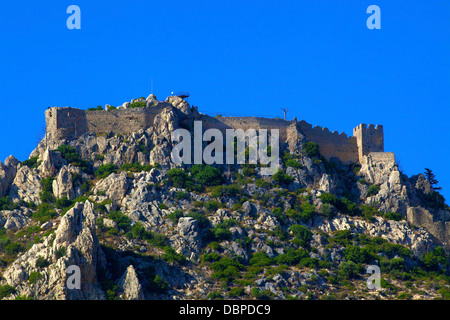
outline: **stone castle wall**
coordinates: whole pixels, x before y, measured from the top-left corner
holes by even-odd
[[[384,152],[384,139],[383,126],[381,125],[374,126],[374,125],[370,123],[368,127],[366,124],[361,124],[353,129],[353,136],[356,137],[358,148],[358,156],[360,164],[363,160],[363,156],[368,154],[371,152]]]
[[[407,211],[407,221],[414,225],[419,225],[423,227],[440,241],[448,248],[450,248],[450,221],[443,221],[435,220],[432,214],[428,210],[421,207],[410,207]]]
[[[102,110],[88,111],[67,107],[65,108],[51,108],[46,111],[46,119],[48,138],[53,139],[76,138],[89,132],[98,134],[111,132],[124,133],[130,133],[145,129],[153,125],[153,119],[165,108],[163,107],[124,109],[117,109],[108,111]]]
[[[363,156],[372,152],[381,153],[376,157],[391,157],[384,154],[383,128],[379,124],[378,126],[362,124],[353,129],[354,136],[348,137],[345,133],[331,132],[326,128],[315,126],[303,121],[276,119],[257,117],[213,117],[194,112],[191,120],[201,120],[204,130],[211,128],[216,128],[222,131],[229,128],[246,130],[251,129],[278,129],[280,134],[280,145],[286,143],[293,147],[296,143],[297,136],[304,135],[308,141],[318,143],[322,155],[328,160],[334,157],[345,163],[361,163]],[[54,140],[69,138],[76,138],[89,132],[98,134],[111,132],[120,133],[132,133],[152,126],[155,116],[165,108],[173,106],[163,103],[154,107],[144,108],[87,111],[68,107],[64,108],[54,107],[46,111],[47,137]]]

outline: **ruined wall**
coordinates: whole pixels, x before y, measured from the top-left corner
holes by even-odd
[[[363,156],[368,154],[371,152],[384,152],[384,141],[383,126],[381,125],[374,126],[373,124],[369,124],[369,127],[365,124],[361,124],[353,129],[353,136],[356,137],[358,146],[358,154],[359,162],[363,162]]]
[[[330,132],[328,128],[323,128],[319,126],[312,127],[312,125],[304,121],[300,121],[298,124],[300,131],[305,135],[308,140],[316,143],[319,145],[321,154],[329,161],[332,157],[337,157],[344,163],[358,162],[358,155],[357,142],[355,137],[348,137],[343,131],[340,135],[337,131]]]
[[[278,129],[280,136],[280,143],[286,141],[287,137],[287,129],[292,122],[281,119],[274,119],[258,117],[221,117],[215,119],[234,129],[240,129],[244,130],[253,129],[268,129],[266,130],[274,129]]]
[[[423,227],[435,237],[440,241],[448,248],[450,248],[450,221],[445,222],[441,221],[435,221],[433,215],[427,210],[421,207],[409,207],[407,210],[407,221],[414,225],[418,225]]]
[[[348,137],[345,133],[331,132],[326,128],[312,125],[304,121],[275,119],[256,117],[212,117],[195,112],[180,120],[180,125],[189,129],[192,125],[193,119],[202,121],[203,129],[216,128],[224,132],[228,128],[245,130],[252,129],[278,129],[280,134],[280,147],[286,146],[290,148],[295,146],[300,135],[304,135],[308,141],[316,142],[319,146],[321,154],[328,160],[334,157],[338,158],[344,163],[361,163],[364,155],[375,152],[375,158],[390,160],[394,154],[384,154],[383,126],[378,126],[362,124],[353,129],[354,137]],[[150,108],[118,109],[109,111],[103,110],[89,111],[72,108],[51,108],[46,111],[47,133],[47,138],[54,139],[75,138],[90,132],[99,134],[108,132],[123,133],[132,133],[152,126],[155,116],[167,107],[177,109],[167,103],[160,103],[156,106]]]
[[[47,137],[55,140],[70,137],[75,138],[88,132],[87,129],[86,114],[84,110],[67,107],[64,108],[51,108],[46,111]]]
[[[107,111],[103,110],[88,111],[68,107],[64,108],[51,108],[46,111],[47,137],[53,139],[75,138],[90,132],[98,134],[110,132],[125,133],[130,133],[145,129],[151,126],[156,115],[163,110],[166,106],[158,106],[151,108],[119,109]]]
[[[395,154],[392,152],[371,152],[369,153],[372,159],[372,161],[377,162],[391,163],[395,163]]]

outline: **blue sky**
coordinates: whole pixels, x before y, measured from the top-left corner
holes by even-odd
[[[450,177],[447,162],[450,155],[448,144],[450,136],[447,122],[449,118],[450,56],[450,1],[357,0],[233,1],[174,1],[170,0],[96,1],[24,1],[0,1],[0,161],[11,154],[24,161],[35,147],[44,126],[44,111],[49,106],[69,106],[83,108],[106,104],[117,105],[150,93],[153,78],[153,91],[161,101],[173,91],[185,90],[191,93],[189,101],[203,111],[231,114],[282,116],[281,108],[289,108],[288,118],[295,117],[351,135],[353,127],[361,123],[384,124],[385,151],[394,151],[404,173],[410,175],[420,173],[426,166],[434,171],[446,197],[450,198]],[[81,30],[67,30],[67,7],[73,3],[81,8]],[[373,3],[381,8],[381,30],[368,30],[366,8]]]

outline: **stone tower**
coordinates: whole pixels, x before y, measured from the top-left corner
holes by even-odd
[[[384,143],[383,126],[381,125],[374,126],[373,124],[365,125],[367,124],[361,124],[353,129],[353,136],[356,137],[358,150],[359,161],[361,164],[363,160],[363,156],[367,155],[371,152],[384,152]]]

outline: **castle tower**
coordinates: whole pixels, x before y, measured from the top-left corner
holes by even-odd
[[[365,125],[367,124],[361,124],[353,129],[353,136],[356,137],[358,150],[359,161],[361,164],[363,160],[363,156],[367,155],[371,152],[384,152],[384,141],[383,126],[381,125],[374,126],[373,124]]]

